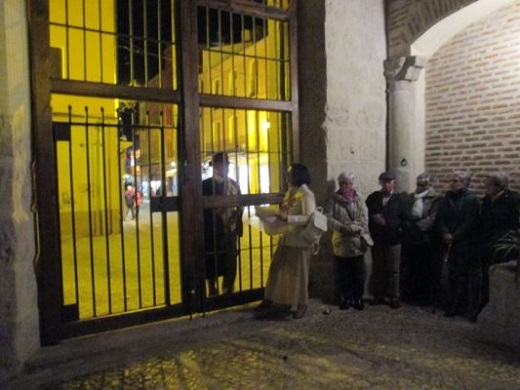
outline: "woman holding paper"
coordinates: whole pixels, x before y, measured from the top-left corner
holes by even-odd
[[[289,306],[294,319],[302,318],[306,314],[309,299],[308,294],[309,265],[312,254],[312,246],[299,235],[304,228],[310,216],[316,207],[315,196],[308,186],[311,180],[307,167],[301,164],[292,164],[287,173],[287,179],[288,189],[284,196],[284,200],[280,207],[279,218],[287,222],[287,231],[281,237],[273,257],[269,271],[269,275],[265,291],[265,297],[255,311],[264,312],[269,309],[275,304]]]

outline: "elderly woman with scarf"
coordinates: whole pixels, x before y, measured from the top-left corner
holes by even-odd
[[[364,255],[368,248],[366,239],[371,242],[368,233],[367,210],[363,199],[354,187],[354,175],[350,173],[341,173],[337,179],[339,188],[332,196],[326,208],[326,212],[328,219],[329,228],[333,231],[332,240],[334,259],[335,282],[336,290],[339,294],[339,308],[344,311],[351,306],[358,310],[363,310],[364,306],[363,300],[365,276]]]
[[[414,192],[408,195],[409,219],[403,240],[403,249],[401,265],[401,295],[403,300],[413,302],[420,305],[432,305],[436,298],[442,267],[440,263],[440,241],[434,227],[435,220],[441,196],[433,189],[434,179],[432,175],[425,172],[416,177],[416,188]]]

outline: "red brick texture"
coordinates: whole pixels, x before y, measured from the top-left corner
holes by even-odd
[[[473,172],[473,188],[482,191],[482,178],[487,174],[499,172],[508,174],[513,188],[520,191],[520,0],[513,5],[500,10],[490,15],[485,19],[470,26],[458,34],[438,50],[429,61],[426,68],[426,168],[438,178],[439,189],[445,189],[451,169],[463,169]]]

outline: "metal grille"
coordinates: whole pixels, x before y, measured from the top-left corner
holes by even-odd
[[[288,114],[264,111],[248,110],[203,108],[201,117],[200,136],[202,148],[203,180],[213,176],[211,161],[214,154],[224,152],[230,157],[229,177],[238,183],[242,195],[268,194],[282,192],[284,188],[284,173],[288,164],[292,159],[289,146],[290,123]],[[242,216],[243,232],[237,243],[236,255],[232,244],[231,248],[221,244],[230,236],[223,234],[224,227],[215,225],[217,214],[228,216],[241,207],[224,208],[220,207],[207,209],[206,214],[213,211],[212,226],[205,226],[214,234],[205,240],[214,244],[206,247],[206,266],[220,274],[218,268],[223,266],[222,258],[238,256],[235,266],[238,274],[233,291],[253,290],[264,286],[272,253],[273,245],[271,238],[263,233],[255,211],[256,206],[248,206],[238,214]],[[207,296],[226,292],[227,288],[221,288],[219,283],[214,286],[210,279]]]
[[[98,0],[51,0],[50,15],[50,35],[53,52],[53,77],[62,79],[111,84],[176,89],[177,85],[175,70],[176,54],[174,0],[120,0],[116,1]]]
[[[289,66],[288,21],[283,21],[253,16],[207,7],[198,7],[198,14],[199,27],[198,32],[198,38],[200,50],[199,67],[199,92],[206,94],[263,99],[284,100],[290,100],[290,78],[285,76],[289,74]]]
[[[30,7],[33,79],[35,83],[35,147],[41,255],[39,281],[46,288],[42,296],[42,340],[51,344],[64,338],[164,318],[230,306],[261,298],[275,242],[263,233],[256,215],[256,206],[279,203],[284,189],[284,172],[295,157],[298,125],[295,51],[288,50],[296,41],[295,27],[296,3],[285,0],[200,0],[194,1],[154,0],[30,0],[40,6]],[[243,232],[228,248],[235,262],[232,294],[223,294],[218,260],[223,248],[205,246],[204,214],[229,214],[240,209]],[[209,196],[203,192],[199,181],[212,176],[208,161],[217,152],[226,151],[233,162],[231,175],[238,183],[241,195]],[[208,270],[212,265],[218,275],[215,291],[209,291]],[[127,205],[126,191],[135,199]],[[53,227],[52,235],[45,231],[47,224]],[[49,172],[49,181],[40,173]],[[52,115],[47,112],[51,100]],[[136,191],[141,194],[136,205]]]
[[[173,168],[176,164],[176,125],[164,120],[164,114],[159,113],[159,123],[151,124],[149,111],[143,111],[144,117],[139,118],[139,111],[125,106],[109,116],[103,108],[96,115],[86,107],[82,113],[69,106],[68,121],[54,123],[58,168],[64,305],[68,307],[76,307],[77,317],[81,319],[181,303],[180,284],[178,214],[175,200],[177,175]],[[169,199],[172,207],[162,207],[169,202],[158,202],[158,198]],[[146,108],[146,103],[140,102],[136,105]],[[130,205],[125,204],[128,198],[133,199]],[[127,193],[129,187],[134,193]]]

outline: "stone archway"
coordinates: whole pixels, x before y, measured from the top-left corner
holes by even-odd
[[[385,63],[385,73],[388,84],[389,134],[388,159],[389,167],[396,171],[401,191],[412,191],[414,179],[425,167],[424,158],[425,154],[425,76],[422,71],[428,60],[439,48],[456,34],[471,24],[497,10],[515,2],[517,0],[481,0],[475,1],[462,0],[451,2],[449,6],[437,1],[421,5],[415,1],[409,1],[407,5],[397,9],[395,3],[391,4],[388,11],[389,29],[388,37],[389,47],[389,58]],[[407,17],[402,17],[402,13],[406,13]],[[395,16],[401,14],[401,18]]]

